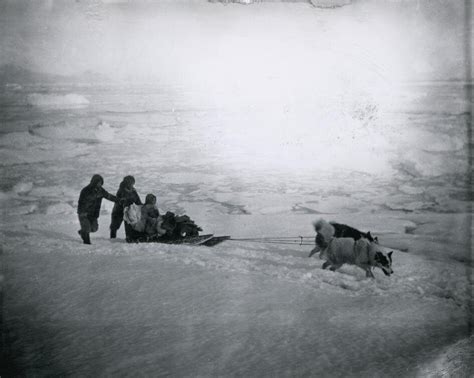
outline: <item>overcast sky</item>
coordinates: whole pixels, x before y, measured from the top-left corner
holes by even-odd
[[[321,10],[306,4],[271,4],[237,5],[210,4],[205,1],[152,1],[138,2],[114,1],[0,0],[0,65],[10,63],[37,71],[68,75],[88,70],[104,74],[113,79],[153,80],[194,83],[200,87],[225,85],[245,85],[239,78],[245,77],[251,81],[278,79],[292,81],[300,79],[294,72],[304,75],[310,71],[316,83],[322,83],[335,72],[344,72],[338,78],[345,81],[348,76],[364,80],[394,80],[464,78],[464,2],[456,0],[423,0],[417,1],[399,0],[359,1],[345,8]]]

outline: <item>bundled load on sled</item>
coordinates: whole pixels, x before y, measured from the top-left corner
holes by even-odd
[[[124,217],[126,237],[126,242],[155,242],[173,244],[187,244],[212,246],[230,238],[229,236],[222,236],[216,237],[212,234],[200,235],[199,232],[203,230],[187,215],[177,215],[169,211],[163,215],[159,215],[157,211],[155,216],[148,216],[147,209],[142,205],[132,204],[124,209]]]

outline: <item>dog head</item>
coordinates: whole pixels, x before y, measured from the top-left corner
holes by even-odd
[[[375,266],[380,268],[384,273],[387,277],[394,273],[393,272],[392,267],[392,255],[393,251],[392,251],[387,254],[384,253],[380,251],[376,251],[375,254],[374,258]]]

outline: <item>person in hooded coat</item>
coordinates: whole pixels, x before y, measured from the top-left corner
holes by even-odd
[[[104,198],[111,201],[116,202],[117,198],[113,195],[107,192],[102,186],[104,182],[103,177],[97,174],[95,174],[88,185],[81,190],[78,203],[78,209],[77,211],[81,228],[78,232],[85,244],[91,244],[90,239],[90,233],[98,231],[98,221],[102,200]]]
[[[159,211],[156,205],[156,196],[152,194],[147,194],[145,201],[145,205],[141,208],[141,218],[144,223],[145,227],[145,233],[150,236],[157,234],[157,224],[159,215]]]
[[[116,238],[116,234],[122,223],[124,214],[124,208],[134,203],[138,205],[142,205],[140,198],[134,187],[135,181],[133,176],[128,175],[124,177],[122,182],[120,184],[116,196],[118,200],[114,206],[111,217],[110,232],[110,239]]]

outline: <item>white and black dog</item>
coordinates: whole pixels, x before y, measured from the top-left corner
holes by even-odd
[[[393,272],[392,267],[392,255],[393,251],[386,254],[381,251],[375,239],[370,236],[370,240],[366,235],[355,229],[349,228],[360,233],[349,237],[337,237],[334,224],[321,219],[313,223],[317,234],[315,240],[316,245],[309,255],[310,257],[315,253],[320,252],[320,259],[326,260],[321,268],[325,269],[329,267],[333,272],[344,264],[348,264],[355,265],[361,268],[366,272],[366,276],[374,278],[372,268],[376,267],[381,268],[385,275],[390,276]]]

